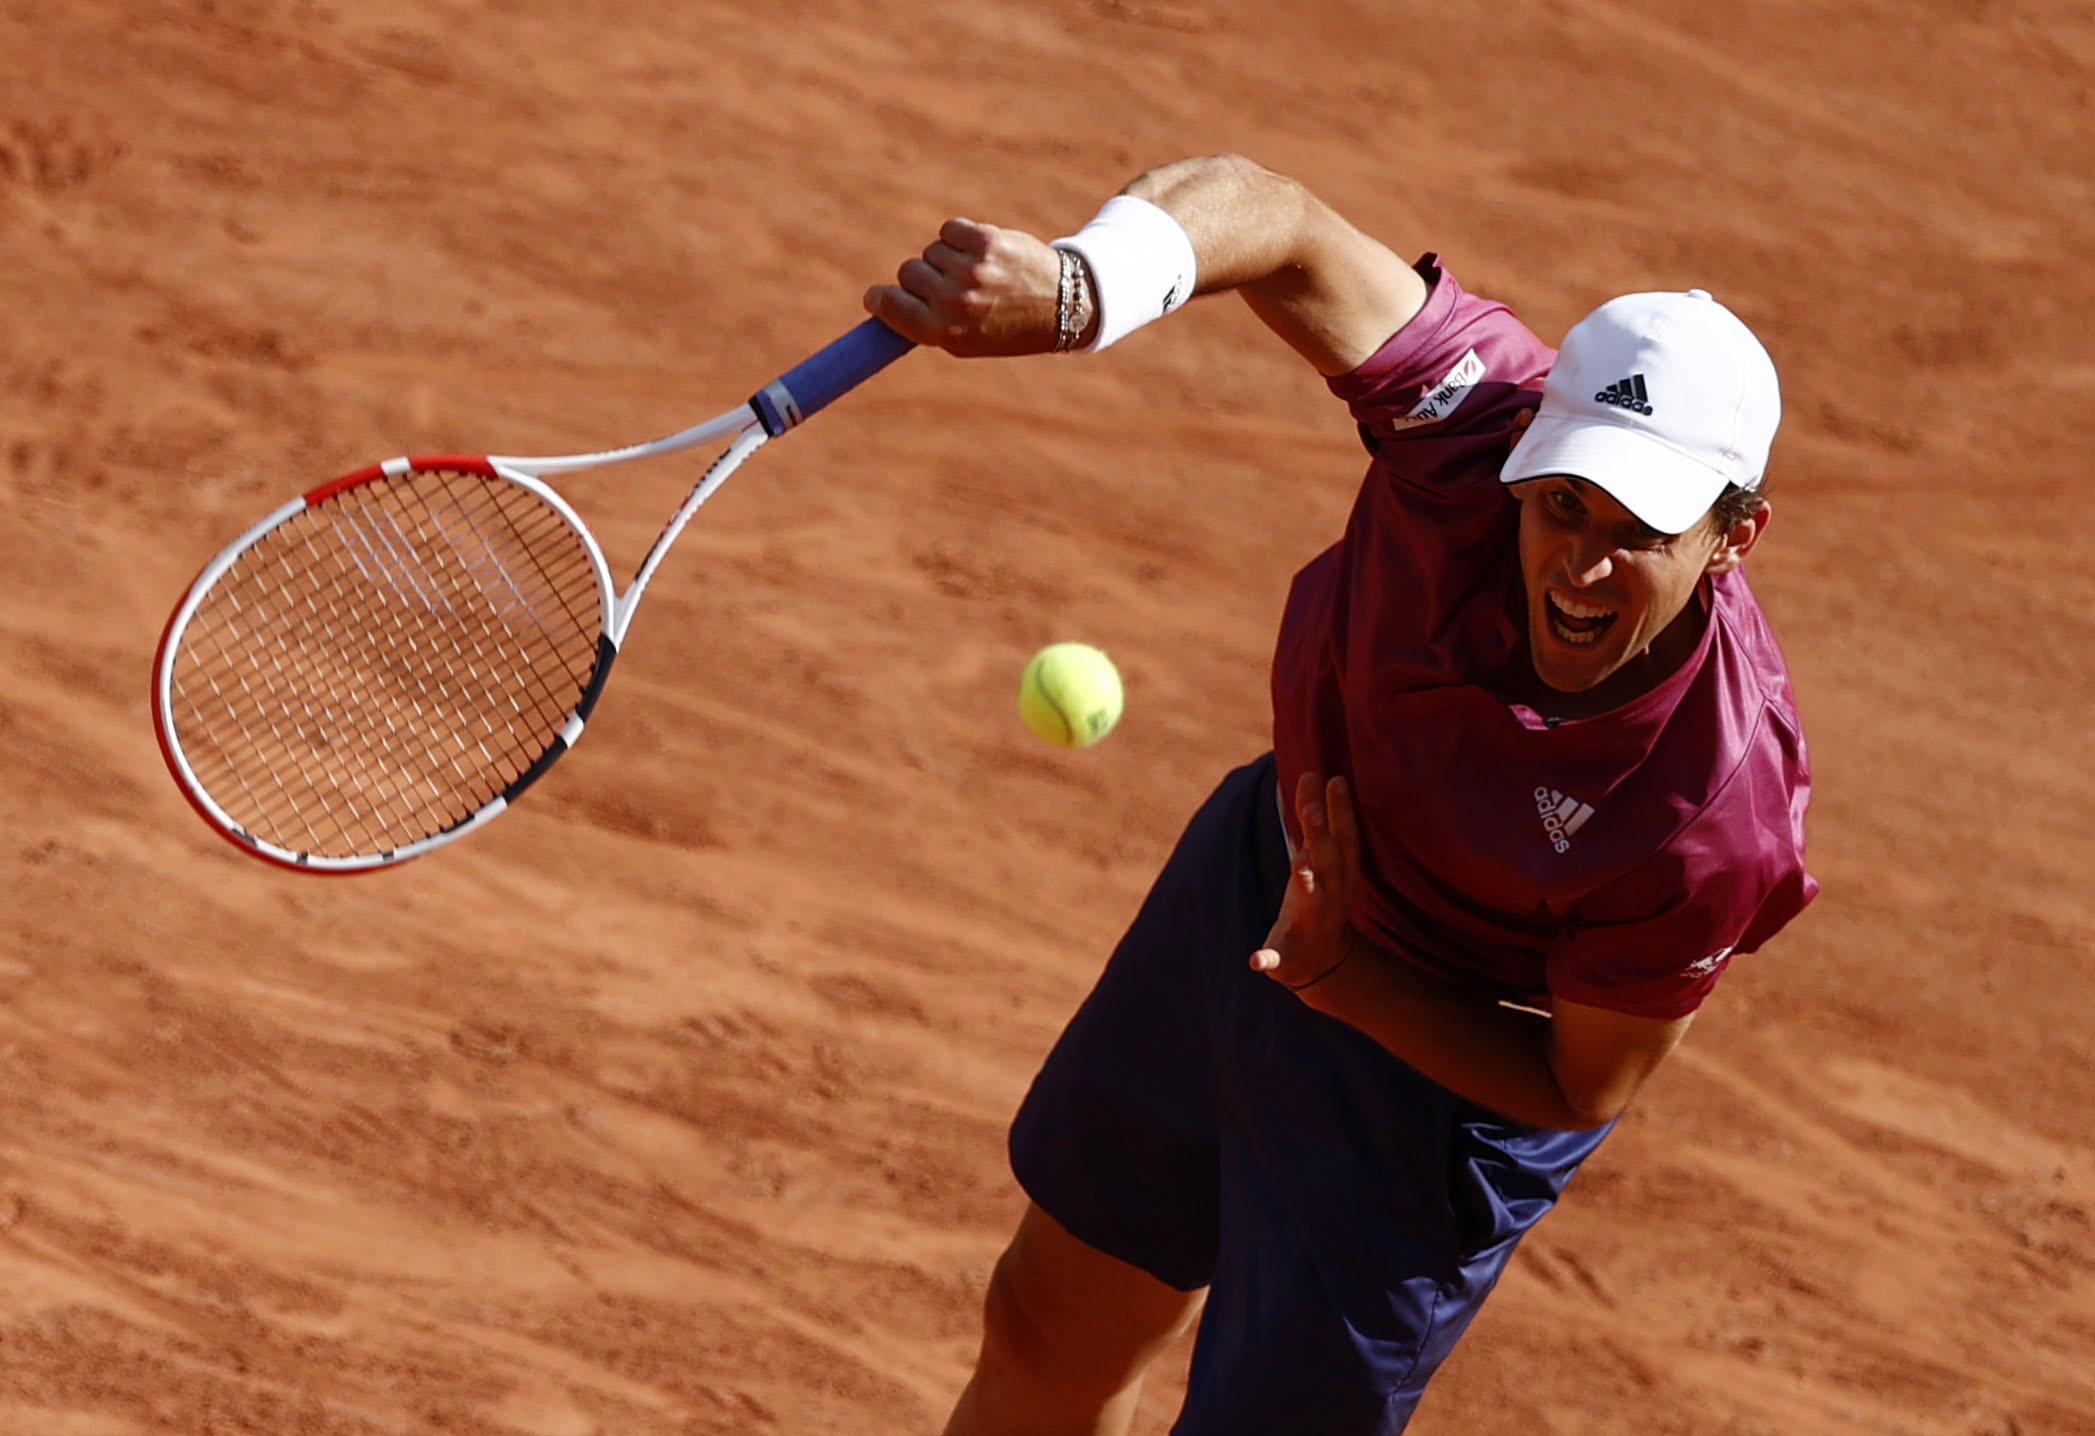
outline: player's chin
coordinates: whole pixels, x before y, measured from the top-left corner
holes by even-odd
[[[1611,633],[1601,633],[1585,639],[1561,633],[1545,620],[1535,625],[1530,636],[1530,657],[1537,677],[1548,687],[1562,693],[1583,693],[1600,685],[1621,668],[1625,657],[1622,646]]]

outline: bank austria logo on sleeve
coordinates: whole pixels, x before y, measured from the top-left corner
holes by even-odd
[[[1455,411],[1485,374],[1487,365],[1471,347],[1436,385],[1429,389],[1409,414],[1391,419],[1392,428],[1399,431],[1409,428],[1443,421]]]

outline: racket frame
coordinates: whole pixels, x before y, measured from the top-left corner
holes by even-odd
[[[578,740],[601,693],[641,598],[667,552],[699,509],[749,455],[907,352],[913,345],[876,320],[867,320],[735,408],[662,438],[606,451],[552,456],[401,456],[331,480],[273,510],[206,564],[169,617],[156,651],[151,692],[155,732],[163,758],[185,799],[213,830],[243,853],[280,868],[318,875],[346,875],[388,868],[459,839],[496,818]],[[420,471],[443,469],[518,484],[554,509],[580,539],[599,585],[600,634],[594,666],[573,709],[548,747],[496,796],[440,831],[381,852],[340,856],[303,853],[263,839],[241,827],[203,786],[173,730],[173,676],[181,635],[218,580],[264,536],[300,515],[358,487]],[[545,478],[676,453],[724,438],[731,439],[672,514],[622,593],[617,592],[602,546],[577,512]]]
[[[156,738],[180,791],[206,823],[241,850],[270,864],[303,872],[343,875],[397,864],[454,840],[495,818],[577,739],[602,689],[618,644],[609,629],[619,609],[611,574],[599,542],[569,503],[545,482],[518,468],[499,469],[489,457],[448,456],[394,459],[335,479],[289,502],[256,524],[206,566],[170,617],[156,653],[152,697]],[[259,541],[284,524],[342,494],[373,483],[415,472],[440,469],[521,485],[557,512],[581,541],[599,590],[599,641],[592,669],[577,703],[551,744],[494,798],[438,833],[373,854],[332,856],[291,850],[248,831],[221,806],[197,775],[175,732],[173,678],[181,635],[218,580]]]

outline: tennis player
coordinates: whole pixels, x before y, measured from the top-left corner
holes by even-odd
[[[1765,943],[1813,898],[1802,856],[1808,763],[1785,663],[1741,568],[1769,523],[1760,487],[1780,412],[1775,368],[1745,324],[1706,292],[1640,293],[1603,303],[1553,351],[1502,306],[1467,292],[1433,254],[1409,265],[1290,180],[1235,156],[1179,161],[1143,175],[1065,241],[957,219],[865,303],[907,337],[966,356],[1102,349],[1195,296],[1233,289],[1347,404],[1371,462],[1342,537],[1294,578],[1272,660],[1273,751],[1226,776],[1190,824],[1093,990],[1048,1056],[1011,1129],[1011,1161],[1031,1203],[990,1281],[981,1354],[948,1433],[1125,1432],[1147,1363],[1197,1317],[1182,1436],[1357,1436],[1398,1431],[1527,1232],[1681,1037],[1733,957]]]

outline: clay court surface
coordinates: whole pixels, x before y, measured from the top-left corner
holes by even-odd
[[[1412,1428],[1439,1435],[2072,1436],[2095,1431],[2095,575],[2088,560],[2095,322],[2095,15],[2060,0],[1656,8],[1587,0],[1468,6],[975,0],[810,5],[0,0],[0,1432],[605,1435],[935,1432],[971,1360],[980,1287],[1021,1205],[1003,1162],[1003,1123],[1196,802],[1265,740],[1265,667],[1287,577],[1336,534],[1364,465],[1343,412],[1235,300],[1209,301],[1101,357],[974,364],[917,354],[745,467],[699,518],[655,586],[589,736],[514,813],[464,844],[382,876],[327,882],[264,870],[209,834],[166,780],[147,719],[147,665],[168,606],[205,558],[290,493],[397,452],[569,452],[649,438],[721,410],[858,319],[858,297],[954,213],[1065,234],[1140,168],[1183,154],[1236,149],[1299,177],[1402,250],[1438,249],[1468,286],[1508,299],[1549,339],[1615,291],[1705,285],[1767,337],[1789,401],[1756,583],[1791,656],[1818,774],[1811,835],[1822,900],[1762,954],[1736,963],[1692,1034],[1523,1252]],[[1012,705],[1025,656],[1059,637],[1104,645],[1127,674],[1129,717],[1101,748],[1066,754],[1028,736]],[[681,459],[567,482],[624,571],[698,469]],[[1153,1380],[1139,1430],[1163,1431],[1182,1383],[1183,1349]]]

